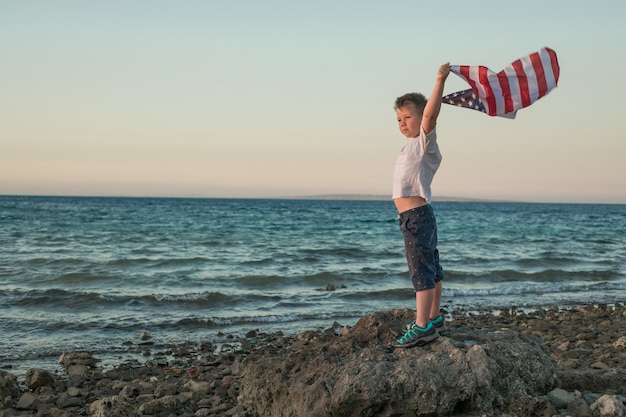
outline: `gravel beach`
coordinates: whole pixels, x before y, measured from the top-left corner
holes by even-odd
[[[8,369],[0,371],[0,417],[18,416],[57,417],[82,416],[209,416],[216,415],[256,417],[240,405],[238,400],[242,372],[246,366],[246,358],[252,354],[280,355],[281,350],[297,343],[315,343],[316,339],[338,337],[347,329],[339,323],[329,323],[329,328],[307,331],[295,336],[251,331],[244,335],[230,335],[233,344],[218,346],[211,342],[188,342],[157,351],[152,351],[148,334],[138,335],[136,342],[128,345],[129,351],[142,351],[142,360],[126,361],[104,368],[96,355],[86,352],[68,352],[59,357],[63,372],[34,368],[18,377]],[[558,365],[558,379],[553,391],[546,393],[548,406],[538,415],[553,416],[579,415],[602,416],[622,415],[626,398],[626,309],[622,303],[613,305],[586,305],[568,309],[552,308],[521,311],[513,308],[498,311],[470,312],[458,311],[446,313],[447,327],[464,326],[494,330],[506,329],[539,337]]]

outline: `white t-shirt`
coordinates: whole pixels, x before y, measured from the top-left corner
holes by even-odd
[[[436,139],[436,131],[435,129],[427,135],[424,132],[423,127],[420,127],[420,135],[415,138],[407,138],[407,143],[402,149],[397,159],[393,175],[393,189],[392,198],[419,196],[422,197],[429,203],[431,202],[431,184],[434,176],[441,163],[442,157]]]

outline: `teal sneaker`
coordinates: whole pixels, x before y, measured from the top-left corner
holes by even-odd
[[[445,321],[442,315],[438,315],[435,319],[431,319],[429,322],[441,333],[445,331],[446,331],[445,322]],[[412,328],[416,324],[414,320],[412,323],[406,324],[404,330],[405,332]]]
[[[438,315],[435,319],[431,319],[430,322],[440,333],[446,331],[445,322],[445,321],[442,315]]]
[[[437,329],[430,322],[425,329],[423,329],[415,325],[408,329],[402,338],[398,339],[394,345],[394,347],[399,348],[408,348],[413,347],[418,345],[422,345],[437,339],[439,336]]]

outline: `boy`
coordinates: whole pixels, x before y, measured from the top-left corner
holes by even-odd
[[[414,322],[406,326],[406,333],[394,343],[396,348],[407,348],[427,343],[440,337],[437,328],[443,330],[444,322],[440,312],[442,285],[444,273],[439,263],[439,254],[437,248],[437,230],[436,221],[431,204],[431,183],[441,161],[441,156],[436,140],[436,121],[441,108],[444,85],[450,71],[450,63],[440,65],[433,91],[429,100],[419,93],[410,93],[398,98],[394,105],[400,130],[408,140],[397,159],[393,176],[393,201],[399,213],[399,225],[404,237],[405,247],[410,276],[416,293],[416,316]]]

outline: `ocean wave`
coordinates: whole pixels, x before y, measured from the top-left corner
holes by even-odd
[[[194,267],[204,265],[214,260],[214,258],[205,256],[183,257],[170,257],[161,255],[152,259],[146,260],[151,263],[153,267],[158,269],[167,268]],[[128,265],[127,266],[135,266],[136,260],[130,259],[120,260]],[[124,266],[124,264],[122,264],[118,266]]]
[[[541,283],[521,281],[514,285],[488,286],[476,287],[444,286],[444,297],[462,297],[471,298],[475,296],[514,296],[537,295],[572,293],[583,293],[609,291],[615,292],[626,291],[626,282],[619,281],[619,282],[602,281],[589,283]]]
[[[578,270],[572,269],[542,269],[538,270],[522,269],[503,269],[468,271],[462,271],[447,269],[446,274],[450,280],[456,280],[470,283],[473,281],[496,282],[518,281],[525,280],[541,282],[550,281],[568,281],[582,279],[610,279],[619,277],[619,272],[613,269],[614,265],[608,265],[609,268],[604,270],[591,269],[587,270],[583,269]]]
[[[118,308],[143,306],[147,308],[153,308],[156,312],[166,304],[169,308],[202,308],[213,309],[221,307],[232,307],[237,305],[250,303],[255,304],[267,302],[275,302],[281,299],[280,294],[269,295],[261,293],[234,293],[212,292],[206,291],[194,293],[166,293],[144,294],[128,294],[128,291],[116,293],[110,291],[104,292],[94,292],[70,291],[62,289],[53,288],[41,290],[26,290],[14,289],[3,292],[0,298],[0,303],[8,307],[21,307],[28,306],[41,308],[49,307],[63,311],[74,310],[79,311],[83,309],[108,308],[114,309]]]
[[[205,327],[212,328],[218,328],[249,327],[270,325],[275,324],[296,323],[309,322],[313,321],[318,322],[327,322],[331,323],[335,320],[350,318],[358,318],[363,316],[368,313],[361,309],[361,310],[344,311],[340,313],[334,312],[301,313],[281,314],[264,314],[221,316],[213,316],[205,318],[187,318],[164,325],[179,328],[182,326],[189,328]]]
[[[334,299],[349,302],[353,300],[404,300],[412,291],[410,280],[403,274],[392,274],[382,271],[371,271],[369,276],[358,271],[350,275],[340,273],[326,272],[298,277],[286,276],[243,276],[222,285],[213,285],[213,291],[202,290],[203,287],[212,286],[211,282],[201,283],[194,281],[187,282],[187,291],[178,278],[171,286],[163,286],[167,281],[161,279],[161,285],[155,289],[141,285],[143,279],[138,279],[134,288],[126,282],[120,283],[120,287],[108,285],[84,290],[80,287],[72,288],[48,288],[34,289],[15,286],[6,288],[0,295],[0,303],[8,308],[25,306],[56,309],[63,311],[82,311],[96,308],[111,309],[138,308],[142,307],[158,311],[163,308],[188,310],[193,309],[215,310],[221,308],[231,309],[246,306],[251,309],[275,306],[306,304],[309,298],[325,304]],[[591,271],[565,272],[560,270],[531,273],[512,270],[491,271],[487,274],[448,272],[444,285],[444,291],[451,296],[496,295],[505,295],[541,293],[617,291],[626,289],[625,281],[613,271]],[[85,282],[82,277],[67,275],[62,280],[65,284]],[[191,290],[191,286],[197,287],[198,291]],[[110,277],[101,277],[105,282]],[[166,291],[158,291],[159,287]]]
[[[323,288],[332,283],[344,281],[343,275],[332,272],[320,272],[312,275],[305,274],[300,276],[286,275],[254,275],[238,277],[233,279],[233,288],[260,289],[286,289],[296,287],[300,287],[304,289],[308,287],[316,287]]]

